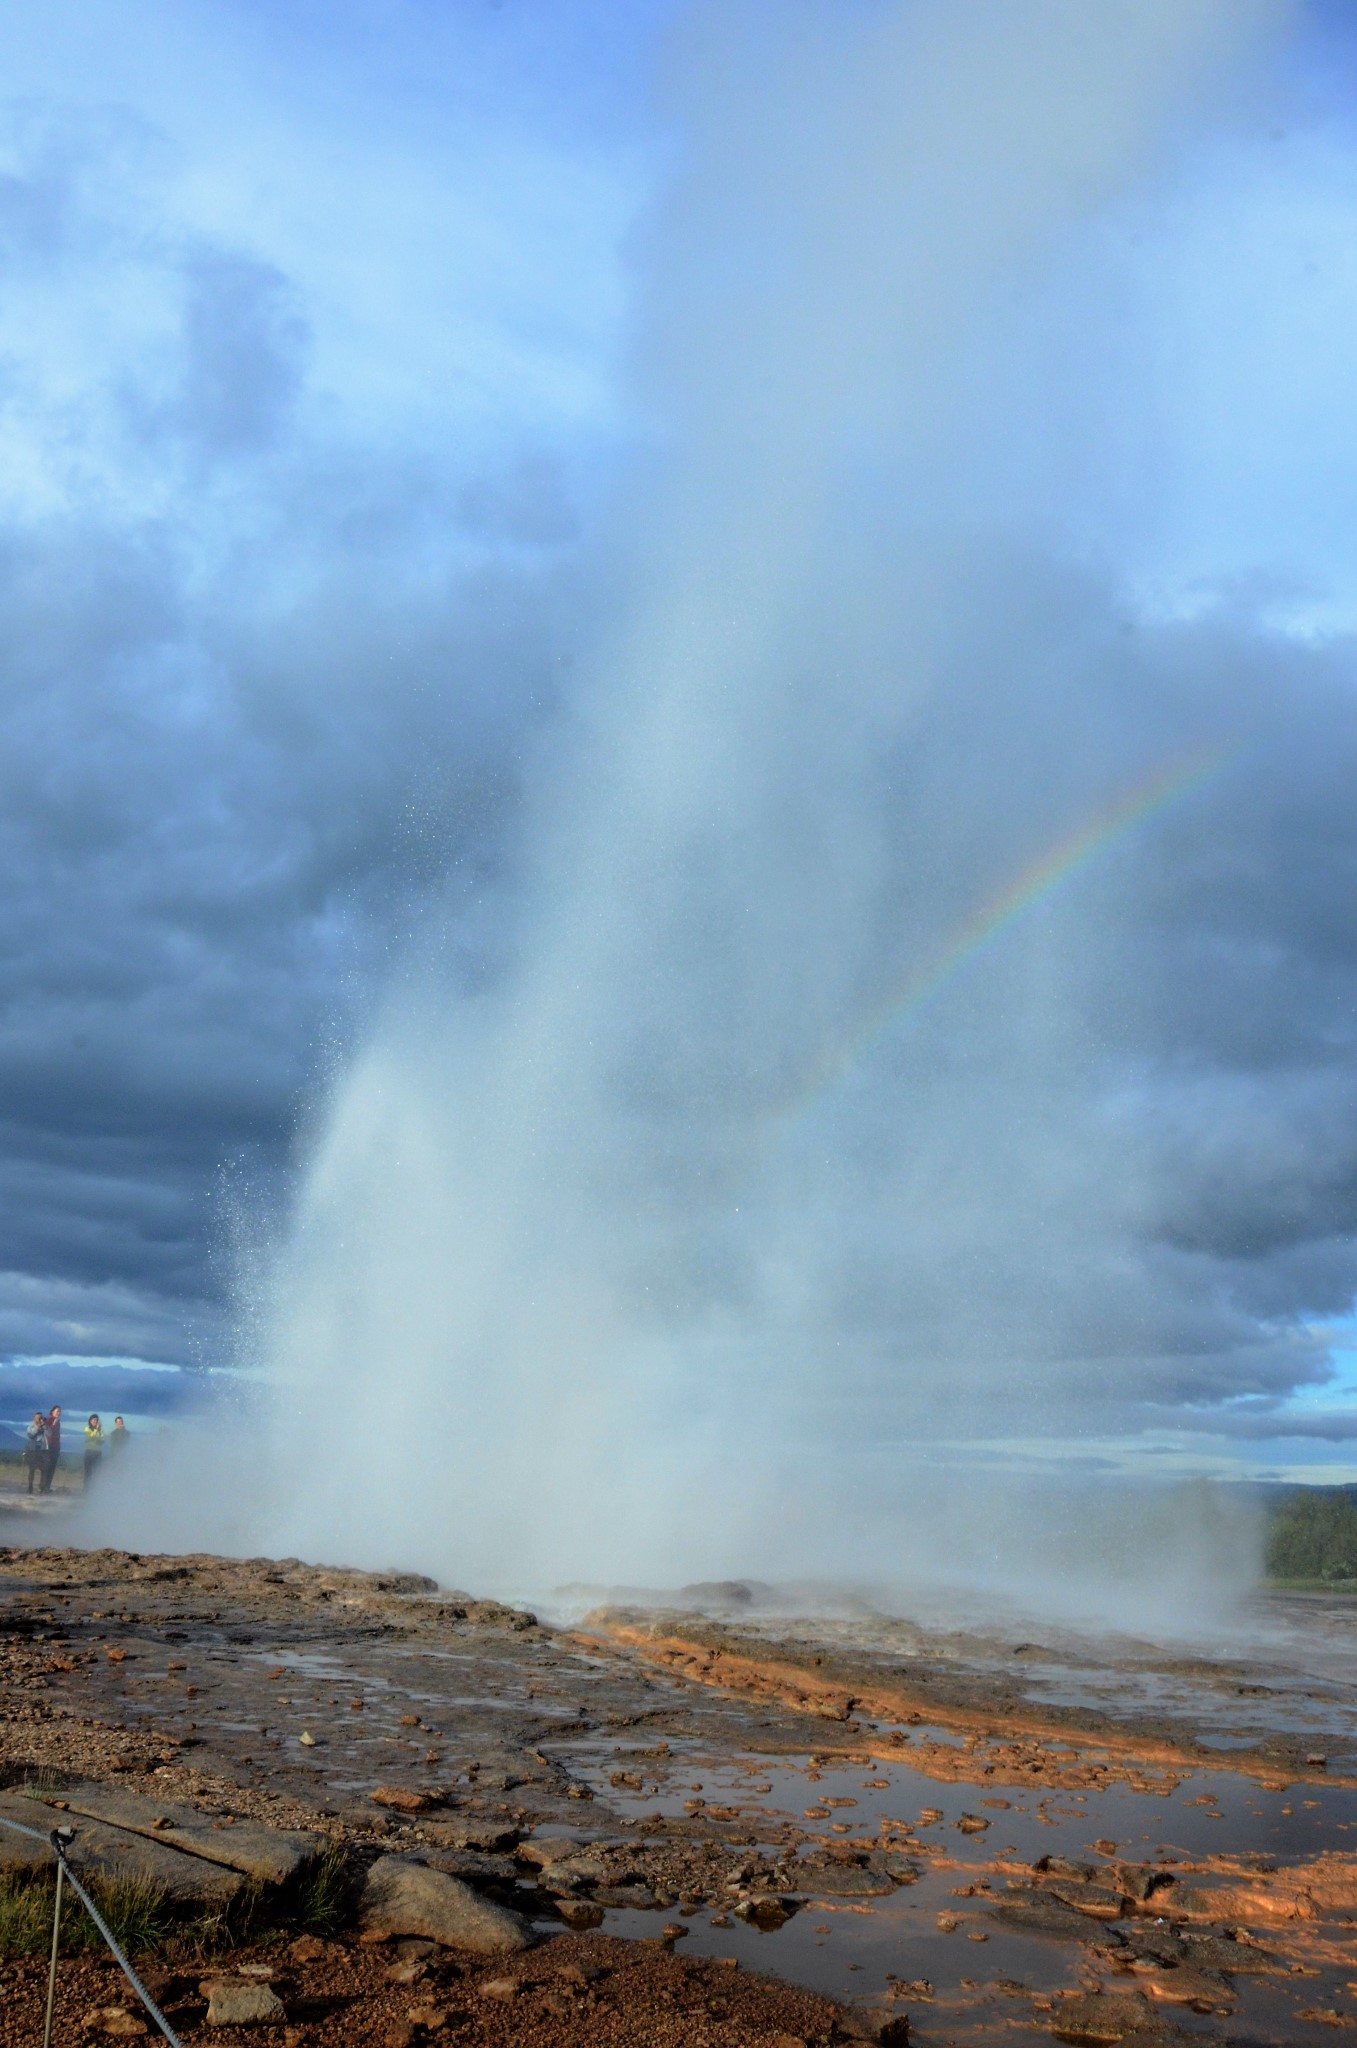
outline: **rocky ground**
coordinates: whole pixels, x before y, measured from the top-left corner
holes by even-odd
[[[1341,1833],[1357,1823],[1357,1786],[1318,1754],[1245,1739],[1223,1756],[1173,1718],[1047,1703],[945,1645],[901,1650],[693,1616],[610,1610],[570,1630],[412,1578],[280,1563],[13,1546],[0,1560],[0,1816],[73,1828],[72,1866],[106,1888],[143,1939],[154,1990],[184,2041],[221,2040],[238,2023],[287,2046],[344,2042],[801,2044],[855,2038],[961,2044],[1013,2036],[1090,2042],[1320,2039],[1356,2020],[1357,1863]],[[49,1859],[43,1846],[0,1833],[0,2044],[40,2039],[42,1917],[22,1910]],[[62,1961],[58,2040],[134,2037],[139,2023],[112,1968],[93,1955]]]

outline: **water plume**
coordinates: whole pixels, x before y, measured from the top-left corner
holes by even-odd
[[[1036,1439],[1097,1429],[1132,1371],[1151,1388],[1160,1285],[1130,1232],[1137,1168],[1108,1184],[1106,1030],[1099,990],[1117,981],[1117,914],[1135,895],[1130,840],[1060,893],[1039,884],[1071,818],[1145,815],[1237,741],[1218,694],[1177,691],[1182,638],[1123,635],[1115,577],[1072,565],[984,507],[1019,429],[991,394],[1009,300],[1055,276],[1091,217],[1154,167],[1276,13],[1236,1],[917,0],[915,4],[696,8],[679,22],[664,72],[680,165],[638,251],[644,306],[634,383],[658,444],[615,535],[627,598],[530,775],[519,868],[496,912],[498,946],[470,980],[447,969],[437,917],[319,1119],[291,1229],[268,1283],[266,1354],[287,1470],[269,1525],[270,1547],[425,1568],[479,1586],[820,1573],[899,1583],[914,1574],[1012,1572],[1013,1538],[1060,1490]],[[817,1081],[913,989],[918,959],[942,961],[917,1026],[827,1089]],[[962,985],[945,967],[1028,901],[1038,911]],[[1089,1549],[1046,1515],[1039,1573],[1051,1581]],[[774,1147],[765,1136],[789,1099],[815,1101]]]

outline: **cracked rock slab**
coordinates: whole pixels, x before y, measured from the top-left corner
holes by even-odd
[[[104,1786],[84,1785],[62,1795],[68,1813],[101,1822],[261,1882],[281,1885],[300,1875],[315,1860],[323,1838],[301,1830],[281,1830],[239,1820],[228,1826],[214,1825],[212,1817],[184,1804],[158,1802],[138,1794]]]

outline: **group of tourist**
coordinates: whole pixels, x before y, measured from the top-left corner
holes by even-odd
[[[41,1495],[50,1492],[61,1454],[61,1406],[55,1405],[47,1414],[36,1410],[26,1432],[25,1455],[28,1494],[36,1489]],[[122,1415],[115,1416],[112,1430],[106,1436],[98,1413],[91,1413],[83,1432],[83,1484],[88,1488],[97,1472],[106,1444],[112,1453],[120,1451],[129,1439]]]

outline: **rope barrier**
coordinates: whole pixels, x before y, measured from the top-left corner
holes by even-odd
[[[48,1846],[56,1861],[55,1903],[43,2041],[43,2048],[51,2048],[62,1902],[63,1880],[68,1881],[144,2007],[171,2048],[184,2048],[182,2043],[143,1985],[94,1902],[67,1860],[66,1850],[74,1838],[74,1829],[68,1826],[46,1831],[34,1829],[0,1814],[0,1826]]]

